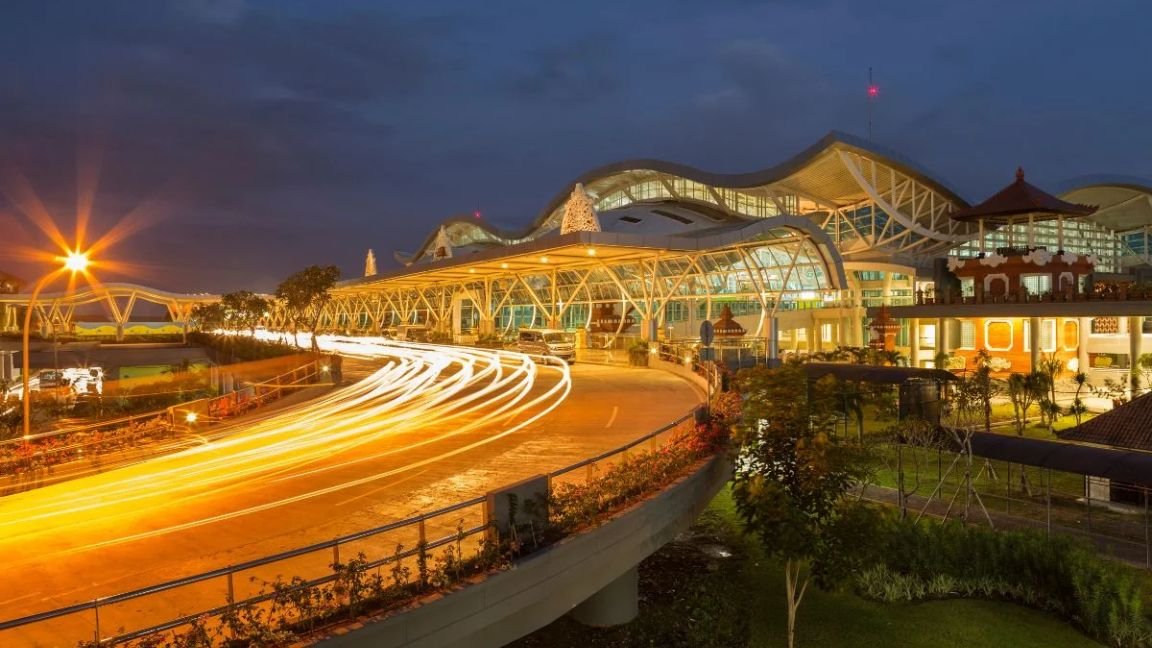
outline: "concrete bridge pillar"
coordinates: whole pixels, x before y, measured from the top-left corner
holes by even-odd
[[[570,612],[570,616],[582,624],[595,627],[605,627],[625,624],[635,619],[638,615],[638,594],[639,590],[638,567],[633,567],[583,602],[578,605]]]

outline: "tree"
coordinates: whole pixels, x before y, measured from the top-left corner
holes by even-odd
[[[238,329],[248,329],[254,336],[256,324],[266,315],[272,303],[267,299],[250,291],[244,290],[225,294],[221,298],[221,304],[225,311],[225,321],[234,325]]]
[[[907,518],[908,498],[919,490],[922,468],[923,450],[940,449],[940,441],[936,425],[922,419],[909,417],[897,422],[886,429],[886,433],[896,448],[897,496],[901,519]],[[914,481],[910,484],[906,477],[905,464],[905,446],[907,446],[913,463]]]
[[[785,560],[789,647],[795,646],[796,613],[812,576],[825,586],[834,574],[843,573],[844,549],[842,528],[860,522],[860,504],[846,496],[853,485],[865,477],[862,448],[831,443],[829,434],[836,422],[833,392],[828,380],[810,384],[803,369],[794,363],[778,368],[757,367],[739,372],[736,383],[744,398],[742,423],[736,429],[740,445],[733,490],[737,508],[748,529],[758,535],[768,552]]]
[[[1132,395],[1134,397],[1138,394],[1140,389],[1144,388],[1152,384],[1152,353],[1144,353],[1138,357],[1131,370]]]
[[[330,291],[340,277],[340,270],[335,266],[320,266],[312,265],[290,276],[280,283],[276,290],[275,297],[281,301],[289,316],[293,329],[293,335],[295,339],[299,327],[305,327],[311,334],[313,351],[319,350],[316,338],[316,331],[324,308],[331,300]]]
[[[1082,391],[1086,388],[1092,391],[1092,385],[1088,383],[1087,374],[1081,370],[1074,375],[1073,380],[1076,387],[1073,401],[1068,409],[1068,413],[1074,416],[1077,425],[1081,424],[1083,416],[1087,411],[1087,407],[1083,402],[1081,398]]]
[[[1027,374],[1014,373],[1009,376],[1006,385],[1006,391],[1012,405],[1017,433],[1019,436],[1023,436],[1029,410],[1036,401],[1043,398],[1047,391],[1047,378],[1042,372],[1034,371]]]
[[[975,360],[976,369],[965,380],[961,381],[962,385],[971,391],[970,396],[975,399],[983,414],[984,430],[989,433],[991,429],[991,419],[992,401],[1003,393],[1003,384],[999,381],[992,378],[991,357],[987,349],[980,349]]]
[[[198,304],[192,310],[190,315],[191,323],[195,328],[202,331],[207,330],[211,330],[223,327],[226,319],[226,312],[224,306],[220,303],[212,303],[208,304]]]
[[[1063,369],[1063,362],[1053,353],[1043,355],[1038,364],[1037,371],[1045,376],[1047,393],[1040,401],[1039,405],[1049,428],[1051,430],[1061,411],[1056,399],[1056,386],[1057,378]]]

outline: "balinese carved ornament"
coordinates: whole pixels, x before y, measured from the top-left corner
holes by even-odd
[[[582,184],[577,183],[565,206],[563,218],[561,225],[561,234],[567,234],[573,232],[601,232],[601,227],[590,197],[585,190]]]
[[[1007,258],[1004,256],[994,252],[985,256],[984,258],[979,259],[980,264],[983,265],[994,268],[1007,262]]]
[[[1047,265],[1051,262],[1053,255],[1045,248],[1037,248],[1024,256],[1023,259],[1026,263],[1032,263],[1039,266],[1043,266]]]

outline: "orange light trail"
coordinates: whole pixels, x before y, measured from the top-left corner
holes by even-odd
[[[523,429],[553,411],[571,392],[571,377],[567,364],[543,364],[519,353],[395,342],[372,338],[348,339],[322,336],[318,341],[321,348],[349,355],[387,359],[385,366],[361,382],[334,391],[307,404],[246,425],[242,431],[224,428],[207,436],[207,443],[114,471],[0,499],[0,545],[26,542],[48,530],[54,537],[97,520],[119,531],[57,552],[73,553],[167,534],[269,510],[377,482],[386,482],[396,476],[473,450]],[[149,513],[227,496],[230,488],[250,483],[303,485],[290,493],[154,528],[131,524],[135,520],[148,520]],[[421,453],[419,458],[385,470],[372,471],[312,488],[310,478],[432,445],[460,435],[470,435],[464,443],[439,453]],[[550,374],[548,384],[540,384],[541,371]]]

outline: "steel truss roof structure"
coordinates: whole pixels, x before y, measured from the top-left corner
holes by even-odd
[[[977,235],[973,224],[952,221],[949,214],[969,205],[952,190],[900,156],[843,133],[833,132],[799,155],[775,167],[748,174],[720,175],[660,160],[632,160],[605,166],[576,178],[595,198],[594,206],[603,218],[620,208],[670,201],[716,211],[739,220],[751,221],[788,215],[806,217],[830,235],[847,261],[893,260],[908,266],[925,265],[923,261]],[[570,187],[560,191],[524,232],[506,232],[473,218],[454,217],[443,224],[452,246],[510,246],[541,238],[558,228]],[[435,238],[435,231],[413,256],[396,255],[403,262],[429,261]]]
[[[557,326],[568,318],[583,318],[578,327],[586,326],[595,303],[618,303],[636,314],[639,320],[661,324],[670,304],[698,301],[706,306],[710,318],[713,299],[740,299],[760,305],[760,330],[775,311],[801,307],[805,301],[837,300],[848,283],[833,240],[805,218],[781,217],[691,236],[648,237],[600,232],[579,232],[543,238],[517,245],[343,283],[336,290],[320,321],[323,329],[375,331],[402,324],[418,323],[446,331],[461,302],[466,300],[478,315],[478,331],[490,333],[512,326],[506,309],[523,305],[533,309],[533,320],[543,325]],[[275,314],[271,326],[286,326],[283,312]]]

